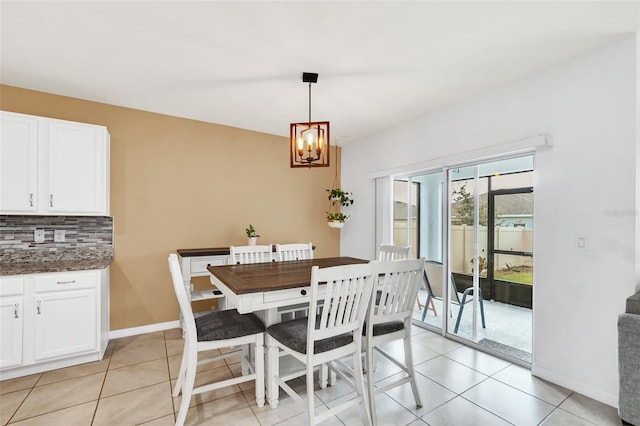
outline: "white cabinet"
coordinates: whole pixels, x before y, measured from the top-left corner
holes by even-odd
[[[70,274],[66,273],[40,276],[35,276],[35,329],[33,334],[34,354],[34,360],[39,361],[71,354],[96,350],[98,333],[96,325],[97,321],[97,315],[96,294],[98,286],[98,277],[93,271]]]
[[[19,114],[12,114],[0,112],[0,211],[7,213],[35,213],[38,209],[37,187],[38,183],[38,118]]]
[[[108,343],[108,269],[99,270],[23,275],[0,277],[0,288],[9,290],[2,290],[0,297],[2,324],[0,331],[1,354],[0,365],[0,380],[102,359]],[[21,296],[15,293],[23,289]]]
[[[24,304],[23,289],[23,280],[20,278],[13,278],[0,280],[0,368],[17,366],[22,364],[22,352],[23,308]]]
[[[102,126],[39,117],[1,111],[0,116],[1,137],[0,143],[0,213],[8,214],[109,215],[109,135],[106,128]]]

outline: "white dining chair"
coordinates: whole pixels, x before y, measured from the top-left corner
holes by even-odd
[[[380,248],[378,261],[389,261],[396,260],[409,259],[411,247],[391,245],[381,245]],[[419,295],[416,295],[416,301],[419,311],[423,309],[425,305],[420,300]],[[428,299],[426,303],[427,305],[431,305],[431,309],[435,311],[435,306],[433,300]]]
[[[168,262],[174,289],[183,318],[184,346],[180,370],[171,396],[176,397],[182,392],[182,399],[176,420],[176,426],[182,426],[186,418],[192,396],[217,389],[249,381],[255,381],[255,394],[258,407],[264,406],[265,399],[264,372],[264,325],[254,314],[241,314],[235,309],[215,311],[195,319],[185,290],[177,254],[169,254]],[[241,352],[242,370],[250,373],[237,377],[195,387],[196,370],[198,365],[235,356]],[[255,349],[255,360],[253,364],[244,354],[243,350],[227,351],[219,355],[198,361],[198,353],[213,350],[252,345]]]
[[[276,261],[289,261],[300,260],[313,259],[313,246],[311,242],[307,243],[298,243],[280,244],[276,244]]]
[[[274,388],[276,393],[280,387],[298,403],[306,407],[308,424],[313,425],[357,404],[361,407],[363,419],[369,425],[371,421],[363,379],[361,352],[363,324],[377,272],[377,261],[366,264],[358,264],[324,268],[312,267],[309,312],[317,312],[319,300],[324,299],[324,303],[320,310],[320,314],[278,323],[267,328],[266,342],[269,347],[278,347],[305,365],[305,369],[289,374],[270,378],[277,382],[279,388]],[[320,414],[315,414],[313,377],[315,368],[327,363],[349,382],[354,384],[355,396]],[[286,383],[288,381],[301,376],[306,376],[306,402]],[[340,359],[351,355],[353,360],[354,370],[353,380],[341,372],[346,366]],[[320,294],[320,283],[327,283],[322,285],[324,292]],[[270,359],[269,362],[278,362]]]
[[[248,264],[269,262],[273,262],[273,246],[269,244],[267,245],[254,245],[232,246],[229,247],[230,254],[229,259],[229,264]]]
[[[410,251],[411,247],[400,246],[394,245],[381,245],[379,250],[379,254],[378,261],[386,261],[397,260],[408,259],[410,255]]]
[[[421,283],[424,267],[424,258],[380,262],[377,269],[378,276],[375,291],[372,295],[365,322],[363,347],[366,357],[367,387],[369,404],[373,421],[376,425],[375,395],[404,384],[410,383],[417,407],[421,407],[422,403],[415,377],[411,338],[411,325],[414,302]],[[374,387],[374,351],[382,355],[404,371],[404,375],[391,382],[386,382],[384,386]],[[396,340],[403,340],[404,346],[404,360],[398,360],[380,346]]]
[[[313,259],[313,246],[311,242],[307,243],[276,244],[276,261],[292,261]],[[303,317],[307,315],[308,304],[297,304],[299,305],[288,306],[279,308],[278,313],[282,321],[295,318],[296,317]]]

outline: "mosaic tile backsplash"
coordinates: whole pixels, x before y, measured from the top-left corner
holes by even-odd
[[[28,262],[82,260],[113,258],[113,217],[103,216],[52,216],[0,215],[0,262]],[[44,230],[45,239],[43,243],[35,243],[34,232],[37,228]],[[65,242],[54,242],[54,230],[65,230]]]

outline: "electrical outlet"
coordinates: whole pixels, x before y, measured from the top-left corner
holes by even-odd
[[[34,232],[34,239],[35,243],[44,243],[45,239],[45,233],[44,229],[35,229]]]
[[[65,242],[65,230],[54,230],[54,242]]]

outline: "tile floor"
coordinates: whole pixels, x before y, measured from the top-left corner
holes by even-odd
[[[548,425],[621,425],[615,409],[565,389],[532,377],[526,369],[467,347],[420,328],[414,326],[414,351],[423,406],[417,410],[408,384],[379,395],[376,400],[378,425]],[[171,391],[180,363],[182,344],[180,330],[171,330],[112,340],[104,360],[96,362],[0,382],[0,424],[61,426],[84,425],[173,425],[180,398],[171,398]],[[268,407],[258,408],[255,403],[252,382],[207,393],[193,397],[187,420],[188,425],[297,425],[305,423],[303,411],[282,390],[280,404],[275,411]],[[340,379],[336,385],[325,389],[316,388],[315,402],[319,411],[336,405],[351,389]],[[238,359],[230,359],[203,366],[202,378],[223,377],[240,374]],[[360,411],[354,408],[323,423],[329,425],[362,425]],[[381,357],[376,370],[376,384],[380,385],[401,370]],[[303,394],[305,388],[303,379],[295,379],[294,388]],[[391,352],[402,351],[399,345],[391,345],[386,349]]]

